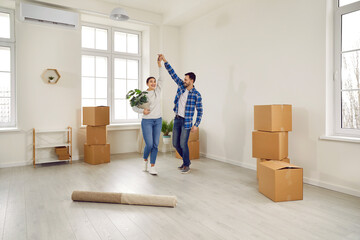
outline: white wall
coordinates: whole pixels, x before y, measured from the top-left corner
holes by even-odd
[[[208,157],[255,169],[255,160],[251,156],[251,134],[253,127],[253,105],[262,104],[288,103],[293,105],[293,131],[289,136],[289,152],[292,163],[303,166],[305,181],[360,196],[360,176],[357,171],[360,167],[360,149],[358,144],[322,141],[318,138],[325,133],[326,98],[331,99],[325,91],[331,84],[328,58],[331,54],[331,48],[325,46],[331,42],[325,38],[331,36],[328,31],[325,0],[313,1],[278,0],[274,1],[259,0],[257,1],[233,1],[214,11],[185,25],[181,28],[150,25],[144,32],[144,37],[149,40],[144,63],[147,67],[143,75],[157,75],[156,62],[150,59],[160,51],[164,53],[177,72],[181,77],[185,72],[194,71],[197,75],[196,87],[201,93],[204,100],[204,116],[200,126],[201,152]],[[31,162],[31,135],[29,131],[33,128],[60,128],[70,125],[74,127],[74,155],[81,156],[84,139],[84,129],[80,129],[80,32],[40,25],[35,25],[16,21],[17,46],[17,87],[19,132],[0,133],[0,167],[5,166],[20,165]],[[137,129],[123,131],[109,131],[109,141],[112,145],[112,153],[132,152],[137,150]],[[170,120],[173,116],[172,109],[176,87],[167,75],[163,92],[163,118]],[[74,8],[88,6],[90,11],[94,10],[105,13],[114,6],[84,1],[63,1],[51,0],[52,4],[61,3]],[[45,68],[58,68],[62,76],[57,85],[44,84],[39,76]],[[132,13],[141,21],[147,21],[158,24],[162,17],[148,13],[143,14],[134,8]],[[10,7],[15,4],[11,0],[0,3],[4,7]]]
[[[179,74],[180,78],[182,74],[180,71],[181,67],[179,60],[181,52],[180,51],[180,41],[179,28],[175,27],[166,26],[162,26],[160,30],[162,43],[160,52],[164,53],[166,58],[172,66]],[[174,113],[173,111],[174,103],[173,103],[177,89],[177,85],[175,83],[165,69],[165,75],[166,77],[164,82],[163,91],[163,119],[170,121],[174,118]]]
[[[360,196],[360,163],[359,159],[360,149],[358,144],[334,142],[319,140],[319,136],[325,134],[326,84],[326,0],[317,1],[309,0],[298,1],[294,0],[279,0],[273,1],[260,0],[256,1],[234,1],[182,27],[180,33],[180,47],[182,72],[193,71],[197,74],[196,88],[202,93],[204,105],[204,116],[200,126],[201,152],[208,157],[255,169],[256,163],[252,155],[253,106],[259,104],[293,104],[293,130],[289,135],[289,156],[292,163],[303,167],[305,181]]]
[[[85,141],[85,128],[80,128],[81,120],[80,116],[81,110],[81,34],[80,29],[75,30],[47,25],[22,22],[16,19],[15,25],[16,33],[16,62],[18,131],[14,132],[0,132],[0,167],[23,165],[32,163],[32,128],[41,129],[57,129],[73,126],[73,139],[74,143],[73,154],[74,160],[83,157],[83,145]],[[158,23],[162,16],[137,10],[131,11],[132,18],[141,20],[140,25],[136,22],[123,23],[111,21],[104,15],[98,14],[92,15],[82,14],[81,21],[102,23],[124,28],[134,28],[142,32],[144,37],[143,54],[143,78],[157,74],[156,54],[159,52],[160,42],[159,26],[152,23]],[[108,133],[108,141],[111,145],[111,154],[138,151],[138,126],[128,130],[115,131],[112,127]],[[41,75],[46,68],[56,68],[60,72],[61,77],[58,83],[54,85],[47,84],[41,79]],[[97,13],[104,13],[116,5],[103,3],[99,5],[84,0],[81,6],[83,12],[88,6],[90,11],[96,8]],[[0,6],[10,8],[15,8],[15,2],[5,0]],[[67,6],[75,9],[77,5],[72,6],[71,4],[81,4],[68,1]],[[51,1],[52,4],[64,2],[58,1]],[[144,20],[150,24],[143,24]]]

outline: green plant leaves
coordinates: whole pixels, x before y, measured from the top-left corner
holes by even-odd
[[[169,121],[171,122],[169,124],[165,119],[164,121],[163,119],[162,124],[161,132],[163,132],[164,136],[168,136],[171,131],[172,133],[173,127],[173,120]]]
[[[171,121],[168,125],[168,132],[172,132],[173,128],[174,122],[172,119]]]
[[[165,133],[164,134],[164,135],[168,135],[168,124],[166,120],[164,120],[162,121],[162,125],[161,132]]]
[[[138,89],[133,89],[135,90],[130,90],[126,95],[126,99],[130,99],[130,103],[131,107],[138,106],[140,105],[148,102],[147,95],[146,97],[147,92],[146,91],[142,91]]]

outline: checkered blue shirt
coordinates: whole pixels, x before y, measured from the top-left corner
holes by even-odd
[[[189,129],[192,127],[193,123],[192,124],[193,120],[194,113],[196,108],[197,112],[197,116],[196,121],[194,125],[198,127],[201,121],[203,113],[203,110],[201,94],[193,87],[189,92],[185,108],[185,123],[184,125],[185,129]],[[172,78],[178,86],[177,93],[175,97],[174,103],[175,105],[173,111],[174,109],[175,114],[179,113],[178,112],[178,107],[179,103],[180,95],[185,92],[186,88],[184,85],[183,81],[178,77],[174,70],[168,62],[167,63],[166,61],[165,66],[169,73]]]

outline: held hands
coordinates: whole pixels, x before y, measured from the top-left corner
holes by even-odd
[[[158,62],[161,61],[159,62],[163,61],[165,64],[167,61],[164,56],[163,54],[158,54]]]
[[[148,109],[144,109],[143,112],[144,115],[148,115],[150,112],[150,110]]]
[[[161,63],[162,59],[161,54],[158,54],[157,62],[158,64],[159,69],[161,67]]]
[[[196,132],[198,129],[199,128],[194,125],[191,129],[191,132]]]

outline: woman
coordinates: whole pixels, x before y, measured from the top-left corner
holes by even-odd
[[[161,90],[163,78],[163,68],[161,65],[162,56],[159,55],[157,61],[159,69],[159,76],[158,81],[153,77],[147,78],[146,83],[148,87],[147,92],[148,92],[147,97],[150,104],[149,109],[140,109],[136,107],[133,107],[133,110],[138,113],[143,114],[141,124],[145,145],[143,157],[144,159],[144,171],[149,171],[149,173],[153,175],[157,175],[157,172],[155,166],[158,149],[161,128],[162,126],[161,98]],[[148,158],[150,154],[150,169],[148,169]]]

